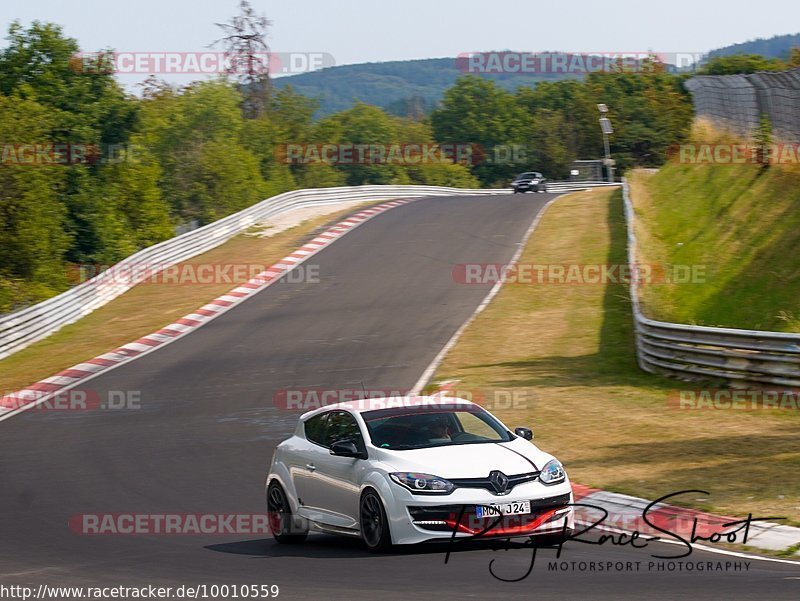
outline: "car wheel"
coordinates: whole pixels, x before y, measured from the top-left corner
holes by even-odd
[[[360,525],[362,538],[369,551],[375,553],[383,553],[391,550],[391,536],[387,516],[380,498],[374,490],[368,490],[361,496],[360,511]]]
[[[290,505],[285,492],[282,487],[277,481],[273,481],[268,488],[267,498],[269,525],[275,540],[282,544],[293,544],[302,543],[307,537],[308,531],[307,527],[301,527],[297,522],[296,517],[292,514]]]

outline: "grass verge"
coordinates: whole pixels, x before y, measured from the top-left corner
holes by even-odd
[[[705,272],[694,284],[664,283],[643,286],[641,297],[644,311],[649,316],[660,320],[701,325],[790,332],[800,332],[800,262],[797,251],[800,246],[800,169],[799,165],[719,164],[682,164],[672,161],[656,173],[635,172],[630,176],[632,199],[637,216],[637,235],[641,262],[662,265],[698,266]],[[695,139],[709,144],[731,142],[727,138],[696,128]]]
[[[0,393],[6,393],[15,391],[88,359],[92,358],[153,332],[177,320],[249,279],[249,275],[242,273],[242,277],[235,277],[231,280],[205,283],[174,283],[150,281],[141,284],[75,323],[67,326],[45,339],[0,361]],[[314,218],[269,237],[243,234],[208,252],[191,259],[179,265],[271,265],[292,252],[326,227],[357,211],[353,206],[341,211]]]
[[[488,308],[476,318],[440,367],[434,381],[459,380],[458,390],[483,391],[491,400],[498,391],[527,403],[493,411],[511,426],[532,426],[539,445],[561,458],[574,482],[649,499],[681,490],[700,489],[712,494],[682,496],[683,505],[729,515],[787,516],[792,524],[800,522],[800,423],[795,415],[779,411],[678,410],[667,405],[669,396],[691,386],[642,372],[635,362],[633,325],[627,286],[619,283],[574,285],[506,284]],[[621,192],[599,191],[564,196],[549,208],[520,258],[522,264],[624,264],[626,260],[626,232]]]

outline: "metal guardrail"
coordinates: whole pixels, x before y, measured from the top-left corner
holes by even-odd
[[[663,322],[647,318],[641,310],[636,282],[630,288],[635,326],[637,354],[640,367],[646,371],[686,380],[721,380],[732,387],[763,386],[800,387],[800,334],[710,327]],[[628,234],[628,260],[631,268],[638,263],[635,230],[635,217],[628,185],[623,183],[623,192]]]
[[[140,282],[143,276],[148,277],[214,248],[259,222],[296,208],[322,205],[345,201],[361,200],[365,201],[420,196],[471,195],[509,193],[511,189],[481,190],[426,186],[361,186],[292,191],[267,199],[240,212],[135,253],[95,277],[43,302],[13,313],[0,316],[0,360],[57,331],[64,326],[73,323],[116,298]],[[557,193],[579,190],[608,184],[597,182],[551,182],[547,190]],[[148,269],[137,278],[131,275],[144,265]]]
[[[587,190],[600,187],[613,187],[623,185],[620,183],[611,183],[599,181],[577,181],[573,182],[569,181],[559,182],[548,182],[546,186],[548,193],[559,193],[566,192]]]
[[[20,311],[0,316],[0,360],[55,332],[64,326],[75,322],[124,293],[141,281],[131,275],[146,265],[148,276],[219,246],[232,237],[265,220],[295,208],[315,206],[355,200],[374,201],[421,196],[441,196],[461,194],[493,194],[505,192],[504,190],[466,190],[454,188],[423,186],[360,186],[292,191],[270,198],[239,212],[202,227],[137,252],[95,277],[63,293]]]

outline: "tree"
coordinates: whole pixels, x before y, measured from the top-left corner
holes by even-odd
[[[763,113],[760,115],[759,124],[754,135],[754,141],[756,148],[756,161],[765,168],[769,167],[769,148],[773,142],[773,138],[772,125],[767,114]]]
[[[748,74],[763,71],[780,71],[787,68],[786,63],[776,58],[769,58],[755,54],[739,54],[737,55],[711,57],[700,71],[701,74],[706,75]]]
[[[7,96],[34,101],[47,110],[46,129],[35,127],[23,132],[16,141],[43,144],[66,144],[73,148],[93,148],[101,158],[108,156],[112,150],[126,145],[137,121],[137,107],[118,85],[111,71],[98,68],[97,55],[82,55],[75,40],[65,36],[61,28],[55,24],[35,22],[27,29],[15,22],[9,28],[9,46],[0,52],[0,91]],[[65,220],[60,229],[72,246],[57,258],[79,262],[104,261],[123,257],[137,248],[124,227],[125,219],[104,197],[105,191],[98,186],[98,178],[103,168],[102,161],[95,164],[77,164],[59,165],[56,190]]]
[[[789,56],[787,63],[787,67],[791,69],[800,67],[800,47],[795,47],[791,48]]]
[[[257,118],[264,112],[269,103],[270,90],[269,67],[269,47],[266,41],[268,30],[272,23],[263,15],[257,14],[248,0],[240,0],[240,13],[227,23],[216,23],[225,35],[211,45],[221,44],[225,47],[226,55],[230,62],[228,72],[235,75],[244,93],[243,112],[246,118]]]
[[[569,139],[573,127],[567,120],[564,113],[549,109],[539,109],[533,116],[533,123],[526,147],[530,149],[530,163],[525,167],[545,173],[549,178],[556,179],[566,178],[569,174],[571,162],[578,157],[565,141]]]
[[[527,143],[531,150],[532,160],[528,168],[537,171],[543,171],[552,177],[557,176],[549,170],[554,169],[558,176],[566,175],[567,162],[576,159],[589,159],[601,156],[603,149],[603,139],[598,123],[597,99],[592,97],[589,87],[583,82],[569,80],[553,82],[540,82],[534,89],[522,87],[517,90],[516,100],[534,119]]]
[[[371,145],[388,148],[393,144],[399,144],[405,142],[399,136],[397,120],[376,107],[357,102],[351,109],[337,113],[318,122],[311,134],[310,141],[320,144],[333,144],[341,146],[364,145]],[[381,161],[370,162],[370,155],[364,161],[355,157],[352,163],[336,162],[336,168],[345,174],[347,185],[382,184],[400,184],[409,182],[401,163]]]
[[[228,214],[236,207],[242,207],[243,198],[258,198],[263,191],[263,180],[258,169],[258,160],[241,144],[245,123],[239,108],[242,98],[240,93],[224,80],[196,83],[177,93],[169,89],[143,101],[141,110],[142,128],[141,143],[150,149],[163,172],[160,180],[163,197],[169,200],[172,213],[181,221],[197,219],[205,223]],[[246,180],[253,185],[252,196],[242,193],[237,182]],[[238,192],[225,192],[217,179],[233,183]],[[231,156],[240,157],[244,161],[240,166],[222,155],[225,147]],[[209,164],[213,155],[221,161],[218,165]],[[249,168],[254,164],[257,170],[256,178]]]
[[[136,117],[135,106],[127,98],[110,71],[96,68],[95,55],[82,55],[76,41],[64,36],[62,29],[57,25],[35,21],[26,30],[16,21],[9,27],[9,45],[0,52],[0,93],[7,95],[16,94],[23,98],[30,98],[51,109],[53,117],[48,138],[52,142],[77,143],[119,144],[125,142],[135,123]]]
[[[482,160],[482,153],[492,155],[496,147],[517,144],[524,138],[523,133],[531,127],[531,118],[515,101],[511,94],[497,87],[493,82],[473,76],[467,76],[459,79],[455,85],[446,92],[441,106],[431,114],[431,122],[435,139],[438,143],[468,145],[475,149],[476,163],[472,167],[472,171],[485,185],[509,179],[519,169],[519,165]]]
[[[43,139],[51,126],[53,117],[48,109],[32,100],[0,95],[0,139],[2,143],[2,161],[0,165],[0,312],[12,309],[15,305],[38,301],[63,290],[67,285],[66,271],[63,267],[63,259],[71,239],[65,230],[66,210],[59,193],[63,185],[63,169],[57,165],[23,164],[20,145]]]

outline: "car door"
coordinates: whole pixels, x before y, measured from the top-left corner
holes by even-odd
[[[324,413],[308,419],[304,424],[305,439],[297,438],[297,443],[287,458],[287,462],[300,507],[300,513],[306,517],[314,520],[318,519],[321,508],[319,504],[323,500],[317,493],[318,486],[316,482],[316,466],[329,452],[325,446],[325,432],[329,413]]]
[[[360,489],[360,481],[367,464],[365,460],[353,458],[334,456],[327,451],[316,458],[311,501],[326,514],[326,521],[332,525],[344,528],[356,528],[358,524]],[[334,411],[329,414],[326,427],[324,446],[329,449],[334,442],[351,441],[362,451],[366,451],[363,434],[354,416],[346,411]]]

